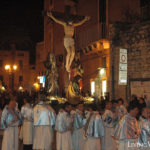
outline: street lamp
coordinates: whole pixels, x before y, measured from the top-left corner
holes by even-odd
[[[5,70],[10,70],[10,65],[5,65]]]
[[[33,84],[35,88],[35,89],[37,92],[40,88],[40,86],[37,82]]]
[[[5,66],[5,70],[10,72],[18,70],[17,69],[17,65],[14,65],[12,66],[8,64],[6,65]]]
[[[13,65],[13,70],[17,70],[17,65]]]
[[[11,79],[11,86],[10,86],[13,91],[14,87],[14,71],[18,70],[17,69],[17,65],[13,64],[15,65],[11,65],[7,64],[8,65],[4,65],[6,66],[4,67],[6,71],[8,71],[10,73]]]

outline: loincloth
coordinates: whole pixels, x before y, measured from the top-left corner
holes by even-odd
[[[64,40],[64,44],[65,48],[71,47],[74,46],[75,43],[73,38],[66,38],[65,36]]]

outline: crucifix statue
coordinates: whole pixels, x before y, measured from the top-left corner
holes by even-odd
[[[64,34],[65,32],[64,41],[64,47],[66,48],[67,54],[66,59],[66,63],[65,67],[67,72],[70,72],[70,68],[73,60],[74,60],[75,52],[75,46],[74,37],[73,39],[74,33],[75,27],[76,27],[83,24],[91,18],[87,16],[83,17],[85,16],[79,16],[70,14],[70,7],[68,6],[65,7],[65,11],[62,15],[62,13],[54,12],[47,12],[47,16],[48,16],[57,23],[63,26],[64,28]]]

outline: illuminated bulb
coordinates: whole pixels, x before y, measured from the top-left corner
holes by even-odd
[[[18,90],[22,91],[23,89],[23,87],[21,85]]]
[[[3,85],[1,88],[2,91],[5,91],[5,87]]]
[[[105,69],[103,67],[100,71],[100,75],[103,75],[105,73]]]
[[[35,83],[33,84],[36,90],[38,90],[40,87],[41,86],[37,83]]]
[[[5,65],[5,70],[9,70],[10,69],[10,65]]]
[[[17,70],[17,65],[13,65],[13,70]]]

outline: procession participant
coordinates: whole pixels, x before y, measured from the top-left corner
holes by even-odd
[[[70,113],[70,112],[72,109],[71,104],[70,104],[67,102],[66,102],[63,107],[63,108],[59,110],[59,112],[57,116],[55,128],[56,132],[56,149],[59,150],[72,150],[72,138],[71,131],[72,123],[72,119]]]
[[[31,104],[30,104],[28,99],[24,98],[24,104],[21,109],[21,115],[23,120],[23,124],[21,128],[21,132],[22,130],[21,135],[22,133],[21,137],[23,141],[24,149],[25,150],[32,150],[33,140],[33,110]]]
[[[85,140],[83,134],[83,128],[86,122],[86,117],[84,113],[84,107],[83,103],[79,103],[77,107],[76,112],[74,115],[73,126],[73,133],[72,137],[73,143],[73,150],[83,150],[83,148]]]
[[[129,105],[127,111],[128,109],[128,114],[125,115],[120,121],[116,127],[114,133],[113,138],[114,136],[114,139],[118,141],[118,150],[138,150],[139,148],[137,144],[138,142],[138,138],[140,134],[140,129],[138,123],[136,119],[136,117],[138,114],[138,107],[135,101],[131,101]]]
[[[46,97],[44,93],[40,92],[38,98],[38,102],[33,109],[34,127],[34,131],[33,148],[35,150],[50,150],[52,149],[53,133],[53,128],[55,124],[55,113],[53,109],[48,105],[44,103]]]
[[[148,107],[147,109],[146,107],[141,110],[141,115],[139,119],[139,124],[141,131],[139,138],[140,150],[149,150],[150,148],[150,121],[148,119]]]
[[[89,105],[91,106],[89,118],[88,116],[87,121],[84,128],[84,132],[86,140],[85,141],[84,150],[101,150],[101,137],[105,136],[104,135],[104,129],[103,122],[101,116],[100,116],[98,111],[96,111],[96,106],[94,105]]]
[[[16,107],[16,101],[14,97],[11,97],[11,99],[8,99],[8,105],[6,105],[2,113],[1,122],[1,129],[4,129],[4,131],[2,145],[2,150],[18,150],[18,132],[19,134],[18,127],[19,123],[21,118],[20,119],[20,115],[17,110],[16,112]]]
[[[119,98],[121,99],[118,99],[118,108],[117,106],[119,121],[126,113],[127,115],[127,110],[125,106],[123,105],[124,103],[123,99]]]
[[[102,117],[104,124],[105,135],[102,139],[102,150],[116,150],[116,144],[112,137],[116,123],[118,118],[117,119],[117,114],[116,114],[111,111],[112,109],[112,103],[109,101],[105,101],[105,111]]]
[[[138,101],[139,103],[138,107],[139,109],[139,117],[140,117],[142,112],[141,112],[143,108],[145,108],[147,105],[144,98],[140,97]]]
[[[117,112],[115,111],[119,111],[116,109],[120,106],[118,106],[118,101],[116,100],[111,100],[112,106],[112,112],[115,113]]]

